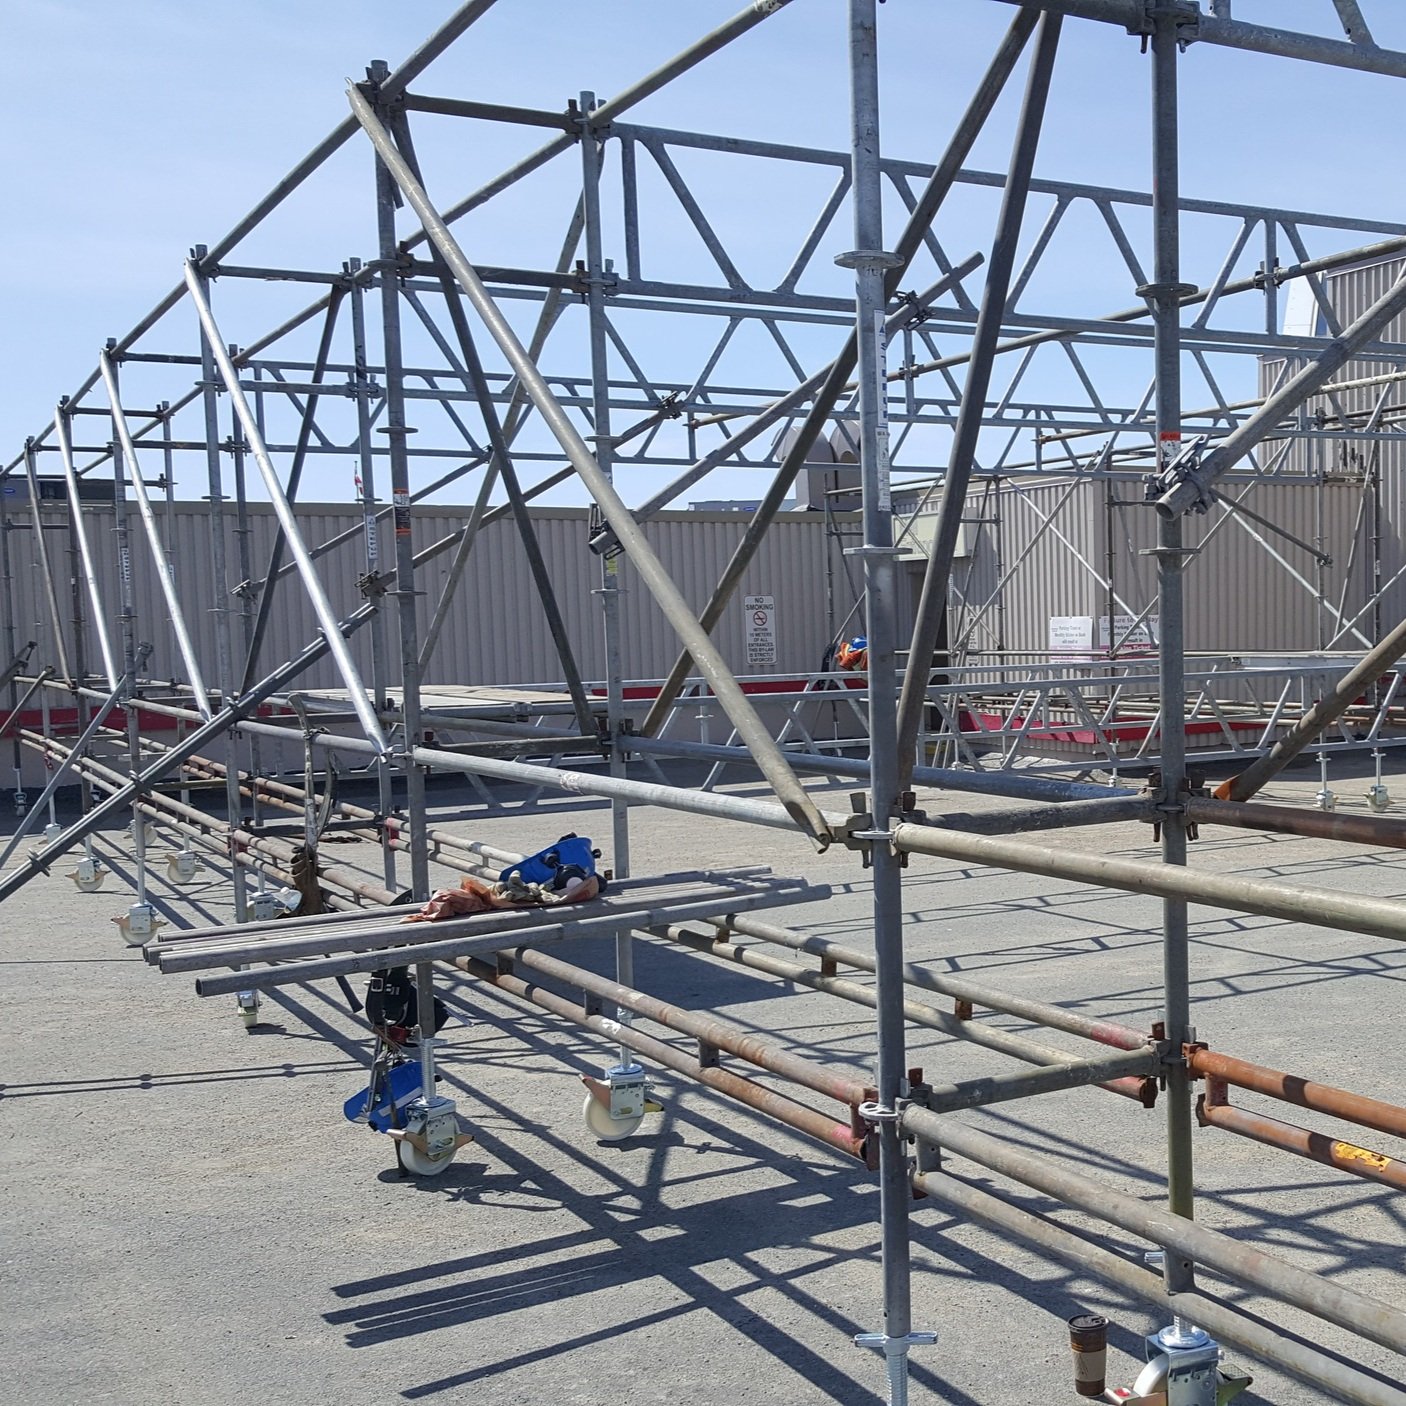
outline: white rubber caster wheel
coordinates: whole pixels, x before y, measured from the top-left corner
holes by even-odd
[[[96,893],[102,888],[108,876],[108,870],[88,861],[80,861],[78,868],[66,875],[73,881],[81,893]]]
[[[413,1143],[406,1139],[399,1139],[398,1148],[401,1165],[406,1172],[418,1176],[436,1176],[441,1174],[454,1162],[457,1148],[452,1149],[440,1158],[431,1158]]]
[[[588,1092],[583,1107],[583,1117],[588,1130],[600,1141],[617,1141],[627,1138],[637,1131],[643,1121],[643,1115],[622,1119],[613,1118],[608,1107]]]
[[[1132,1392],[1139,1397],[1147,1396],[1164,1390],[1170,1366],[1168,1357],[1164,1354],[1160,1354],[1147,1363],[1136,1380]]]

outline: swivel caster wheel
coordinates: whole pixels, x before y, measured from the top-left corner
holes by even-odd
[[[458,1148],[453,1146],[441,1157],[432,1158],[408,1139],[397,1139],[397,1155],[402,1170],[414,1176],[431,1177],[440,1175],[454,1162]]]
[[[415,1099],[406,1110],[406,1128],[396,1135],[398,1165],[403,1172],[418,1176],[430,1177],[442,1174],[452,1163],[460,1147],[472,1141],[472,1135],[460,1132],[454,1100],[437,1095]]]
[[[66,875],[75,883],[80,892],[89,893],[99,892],[106,880],[109,872],[98,860],[85,858],[78,861],[77,867]]]
[[[625,1139],[634,1134],[643,1122],[643,1113],[625,1118],[616,1118],[612,1116],[609,1108],[592,1094],[587,1093],[583,1107],[583,1116],[587,1129],[600,1141],[616,1141]]]

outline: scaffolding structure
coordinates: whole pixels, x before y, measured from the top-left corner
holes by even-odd
[[[1312,480],[1288,449],[1401,440],[1406,429],[1384,412],[1308,415],[1350,361],[1406,365],[1406,345],[1380,340],[1406,306],[1406,276],[1346,328],[1334,321],[1322,273],[1406,250],[1406,225],[1179,196],[1177,66],[1187,45],[1204,43],[1406,78],[1406,54],[1377,46],[1356,0],[1326,0],[1344,40],[1239,22],[1225,0],[1057,0],[1019,5],[962,118],[931,166],[885,159],[880,142],[878,0],[850,0],[851,149],[837,153],[629,122],[630,109],[785,8],[789,0],[760,0],[609,101],[585,91],[556,113],[420,91],[422,73],[495,3],[470,0],[398,69],[377,61],[347,93],[352,112],[222,239],[192,250],[179,284],[120,339],[2,471],[24,481],[31,512],[0,530],[0,575],[15,576],[14,532],[28,529],[48,620],[44,638],[26,647],[6,590],[7,731],[57,768],[3,858],[2,900],[118,817],[134,820],[138,893],[128,926],[148,937],[145,823],[154,820],[232,857],[239,930],[151,944],[151,958],[170,971],[267,964],[201,980],[206,995],[371,969],[391,951],[415,964],[422,1010],[431,1009],[437,959],[536,1003],[862,1159],[879,1175],[884,1321],[861,1341],[883,1353],[892,1403],[907,1402],[908,1350],[934,1339],[910,1317],[908,1217],[914,1189],[1166,1308],[1167,1400],[1206,1402],[1204,1328],[1346,1401],[1403,1406],[1405,1390],[1198,1289],[1196,1266],[1406,1355],[1406,1314],[1194,1223],[1193,1129],[1201,1121],[1393,1186],[1404,1184],[1396,1162],[1229,1106],[1229,1089],[1244,1087],[1401,1137],[1406,1111],[1210,1051],[1190,1020],[1188,903],[1406,939],[1406,902],[1201,873],[1186,865],[1189,831],[1224,824],[1406,849],[1406,824],[1254,804],[1264,783],[1346,717],[1376,747],[1398,723],[1393,665],[1406,649],[1406,625],[1370,633],[1367,653],[1234,728],[1222,694],[1188,675],[1184,646],[1185,517],[1272,482]],[[293,881],[329,820],[380,842],[382,884],[314,862],[335,911],[429,898],[432,862],[487,874],[520,858],[457,839],[430,823],[427,770],[607,799],[614,874],[631,884],[629,808],[640,803],[781,830],[852,850],[873,878],[873,953],[810,938],[744,912],[815,892],[750,875],[697,876],[583,925],[616,936],[617,980],[606,982],[536,949],[573,926],[521,943],[471,927],[407,948],[404,930],[376,916],[270,925],[253,909],[246,871],[269,868]],[[943,637],[962,522],[983,483],[1028,473],[1147,487],[1157,591],[1156,660],[1072,683],[1023,666],[987,663],[956,679]],[[916,853],[1161,896],[1164,1018],[1142,1032],[906,965],[902,869]],[[766,720],[711,637],[819,437],[837,423],[857,426],[867,684],[843,699],[863,707],[862,758]],[[636,930],[874,1008],[877,1061],[872,1084],[842,1077],[636,990],[632,970]],[[1036,154],[1065,19],[1120,25],[1151,53],[1152,194],[1036,178]],[[560,665],[561,687],[429,700],[436,650],[480,530],[498,517],[515,522]],[[1157,1210],[952,1118],[955,1111],[1087,1085],[1164,1107],[1167,1210]],[[683,151],[828,169],[834,183],[778,285],[752,286],[683,173]],[[237,249],[338,149],[364,140],[374,152],[375,251],[328,271],[237,264]],[[1071,716],[1106,739],[1118,688],[1146,699],[1136,760],[1157,767],[1143,791],[1085,783],[1086,761],[991,768],[961,742],[974,695],[996,685],[1021,693],[985,744],[1011,764],[1051,717],[1038,690],[1082,698]],[[716,468],[775,468],[712,597],[695,613],[641,527]],[[574,478],[593,500],[605,677],[584,678],[528,504]],[[577,191],[553,268],[480,266],[455,226],[541,168],[575,162]],[[1105,226],[1137,293],[1133,307],[1086,318],[1022,306],[1062,222],[1086,205]],[[412,135],[429,116],[548,134],[544,144],[454,204],[432,195]],[[354,608],[299,521],[299,483],[321,454],[354,463],[363,513]],[[1149,1272],[943,1170],[944,1149],[1148,1240],[1165,1252],[1160,1273]],[[911,639],[901,639],[893,471],[938,468],[937,509]],[[619,600],[626,583],[648,593],[678,638],[680,656],[640,719],[627,708],[630,652]],[[653,277],[641,213],[646,163],[718,270],[707,284]],[[908,1021],[991,1047],[1032,1067],[951,1085],[915,1080],[904,1055]],[[160,499],[182,454],[204,460],[211,528],[208,560],[170,560]],[[319,295],[268,333],[235,346],[214,294],[234,280],[273,281]],[[691,379],[654,379],[622,327],[657,318],[705,320],[707,351]],[[1159,863],[1042,847],[1020,833],[1133,819],[1159,827]],[[956,1018],[912,996],[914,989],[1017,1014],[1105,1048],[1078,1058]],[[990,248],[952,258],[933,230],[947,197],[964,186],[1000,191]],[[736,385],[714,373],[743,325],[760,327],[795,371],[797,385]],[[1189,782],[1187,739],[1203,700],[1244,770],[1212,795]],[[972,172],[963,164],[1023,64],[1024,95],[1007,172]],[[180,678],[152,678],[132,584],[142,570],[160,585]],[[773,794],[766,801],[676,783],[662,765],[683,760],[756,766]],[[320,628],[294,656],[270,663],[265,642],[281,593],[298,586]],[[464,529],[417,549],[415,503],[469,482],[474,508]],[[317,813],[316,756],[374,775],[378,802]],[[1152,357],[1155,372],[1135,403],[1102,392],[1090,356],[1104,347]],[[1283,358],[1278,379],[1252,404],[1220,395],[1213,357]],[[104,599],[86,484],[111,481],[120,599]],[[84,815],[17,860],[15,850],[59,784],[84,785]],[[977,816],[921,814],[913,785],[995,793],[1019,804]],[[1220,268],[1193,276],[1178,252],[1186,214],[1226,222]],[[1041,350],[1066,359],[1086,397],[1056,404],[1020,389]],[[728,743],[686,742],[665,724],[702,691],[727,718]],[[1278,294],[1302,279],[1331,321],[1324,338],[1282,332]],[[717,1066],[722,1051],[841,1105],[838,1119]],[[279,519],[270,558],[253,560],[247,517],[253,474]],[[216,583],[211,653],[186,611],[181,583],[202,571]],[[850,814],[823,810],[800,776],[853,776],[865,789]],[[831,361],[808,374],[794,342],[829,327],[846,337]],[[669,487],[631,505],[619,484],[635,466],[670,469]],[[272,810],[302,817],[303,851],[244,822]],[[220,819],[162,789],[171,779],[224,792]],[[854,275],[847,296],[807,290],[826,255]],[[268,751],[291,742],[305,762],[303,786],[274,777]],[[151,332],[178,310],[199,341],[157,350]],[[694,1036],[697,1058],[633,1028],[637,1016]],[[1185,411],[1181,374],[1197,364],[1217,403]],[[552,365],[574,311],[584,365]],[[521,978],[519,967],[581,989],[579,1005]],[[341,687],[300,692],[299,678],[329,660]],[[898,235],[883,226],[886,189],[908,212]],[[1131,228],[1130,211],[1151,215],[1151,263]],[[173,743],[144,736],[143,717],[177,721]],[[424,568],[450,563],[439,597],[424,597]],[[116,719],[125,733],[125,758],[98,755]],[[47,500],[40,466],[56,460],[65,492]],[[738,942],[819,956],[819,970]],[[133,399],[159,376],[177,387],[169,399]],[[933,464],[933,430],[951,431],[942,464]],[[18,726],[32,700],[44,709],[41,729]],[[842,978],[839,966],[874,973],[872,988]],[[1313,256],[1305,232],[1343,247]],[[778,465],[764,445],[790,430]],[[1014,461],[1034,436],[1041,461]],[[432,1088],[433,1030],[421,1055]]]

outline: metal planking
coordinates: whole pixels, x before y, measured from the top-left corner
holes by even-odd
[[[481,531],[426,678],[430,683],[551,683],[563,677],[514,522],[506,517]],[[818,669],[829,641],[826,605],[826,553],[842,581],[838,544],[827,539],[823,514],[783,513],[769,533],[714,635],[725,658],[737,672],[746,672],[742,595],[767,594],[776,597],[777,663],[762,673],[789,674]],[[229,594],[242,578],[232,509],[227,516],[229,578],[218,602],[211,575],[208,507],[201,503],[179,503],[159,512],[164,542],[208,682],[218,679],[215,610],[233,608],[236,670],[241,673],[244,655],[240,598]],[[606,664],[599,602],[600,560],[589,551],[587,509],[534,509],[531,516],[583,675],[603,678]],[[746,527],[747,514],[662,513],[646,526],[650,541],[694,609],[700,611]],[[678,652],[678,641],[625,558],[618,558],[625,676],[654,679],[668,672]],[[6,506],[17,529],[11,536],[14,616],[19,639],[37,638],[41,663],[55,657],[27,508],[9,497]],[[184,677],[146,541],[135,518],[131,525],[137,637],[152,642],[151,677]],[[280,582],[261,659],[263,672],[302,649],[316,634],[316,621],[295,573]],[[358,583],[367,566],[361,534],[319,559],[319,575],[339,615],[363,603]],[[113,538],[113,508],[105,505],[84,508],[113,639],[117,642],[118,583]],[[354,506],[311,505],[298,508],[298,520],[309,546],[328,541],[362,521]],[[60,507],[43,513],[58,582],[66,638],[72,639],[66,512]],[[415,512],[412,541],[417,552],[464,526],[467,511],[432,506]],[[249,551],[256,580],[265,572],[277,524],[269,506],[249,507]],[[421,633],[439,597],[454,556],[451,549],[417,572]],[[338,686],[335,666],[326,659],[303,676],[304,687]],[[353,637],[351,652],[370,683],[369,626]],[[394,608],[386,610],[391,683],[400,677]],[[388,521],[379,525],[381,567],[393,560],[394,541]],[[92,638],[85,653],[90,673],[101,666]],[[849,602],[838,589],[840,615]]]

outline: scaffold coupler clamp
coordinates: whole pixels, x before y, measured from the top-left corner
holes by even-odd
[[[921,1084],[921,1070],[910,1070],[909,1078],[900,1082],[900,1095],[889,1105],[880,1098],[877,1090],[871,1087],[865,1090],[866,1098],[852,1109],[851,1120],[853,1132],[865,1137],[864,1160],[869,1170],[876,1171],[879,1165],[878,1136],[881,1127],[886,1124],[894,1125],[901,1139],[904,1135],[901,1126],[902,1115],[910,1104],[927,1107],[925,1095],[929,1086]],[[912,1078],[915,1073],[920,1077],[916,1085]],[[932,1164],[920,1169],[932,1170]]]
[[[913,1150],[910,1160],[913,1171],[919,1175],[941,1171],[942,1165],[941,1148],[937,1143],[919,1135],[907,1133],[907,1141]],[[918,1067],[908,1069],[906,1097],[900,1101],[900,1110],[908,1103],[922,1108],[931,1108],[932,1085],[924,1080],[924,1070]],[[926,1199],[927,1193],[915,1181],[913,1195],[915,1200]]]
[[[1148,40],[1152,37],[1157,19],[1167,16],[1175,20],[1177,27],[1177,42],[1182,51],[1190,43],[1199,37],[1199,23],[1202,16],[1199,0],[1144,0],[1144,14],[1141,20],[1129,22],[1126,29],[1129,34],[1141,38],[1143,53],[1147,50]]]
[[[1184,1044],[1176,1047],[1168,1037],[1165,1024],[1160,1021],[1152,1025],[1151,1044],[1158,1056],[1157,1068],[1161,1071],[1157,1074],[1159,1086],[1165,1091],[1168,1067],[1182,1067],[1187,1063],[1192,1052],[1207,1047],[1196,1039],[1195,1027],[1188,1027]]]
[[[860,853],[863,869],[872,867],[873,845],[883,844],[893,851],[895,832],[890,821],[887,828],[876,822],[872,812],[867,809],[868,795],[862,791],[850,794],[852,816],[840,827],[839,840],[848,849]],[[906,791],[899,799],[900,819],[907,820],[914,814],[915,795]],[[899,852],[900,865],[906,867],[907,855]]]
[[[620,719],[618,728],[612,733],[609,718],[599,715],[595,720],[599,745],[602,755],[608,758],[612,752],[618,750],[622,757],[630,751],[630,738],[635,735],[635,720],[628,717]]]
[[[1188,800],[1194,792],[1189,778],[1183,777],[1175,793],[1169,793],[1160,772],[1150,777],[1148,789],[1152,804],[1153,843],[1160,841],[1166,818],[1178,818],[1185,831],[1188,841],[1199,839],[1199,829],[1195,822],[1189,822],[1185,819]]]
[[[904,330],[912,330],[924,324],[932,315],[930,309],[920,300],[916,289],[897,294],[895,300],[897,310],[907,309],[907,315],[903,324]]]
[[[1146,477],[1146,499],[1179,514],[1191,511],[1207,513],[1215,497],[1200,472],[1210,436],[1202,433],[1192,438],[1171,461]]]

